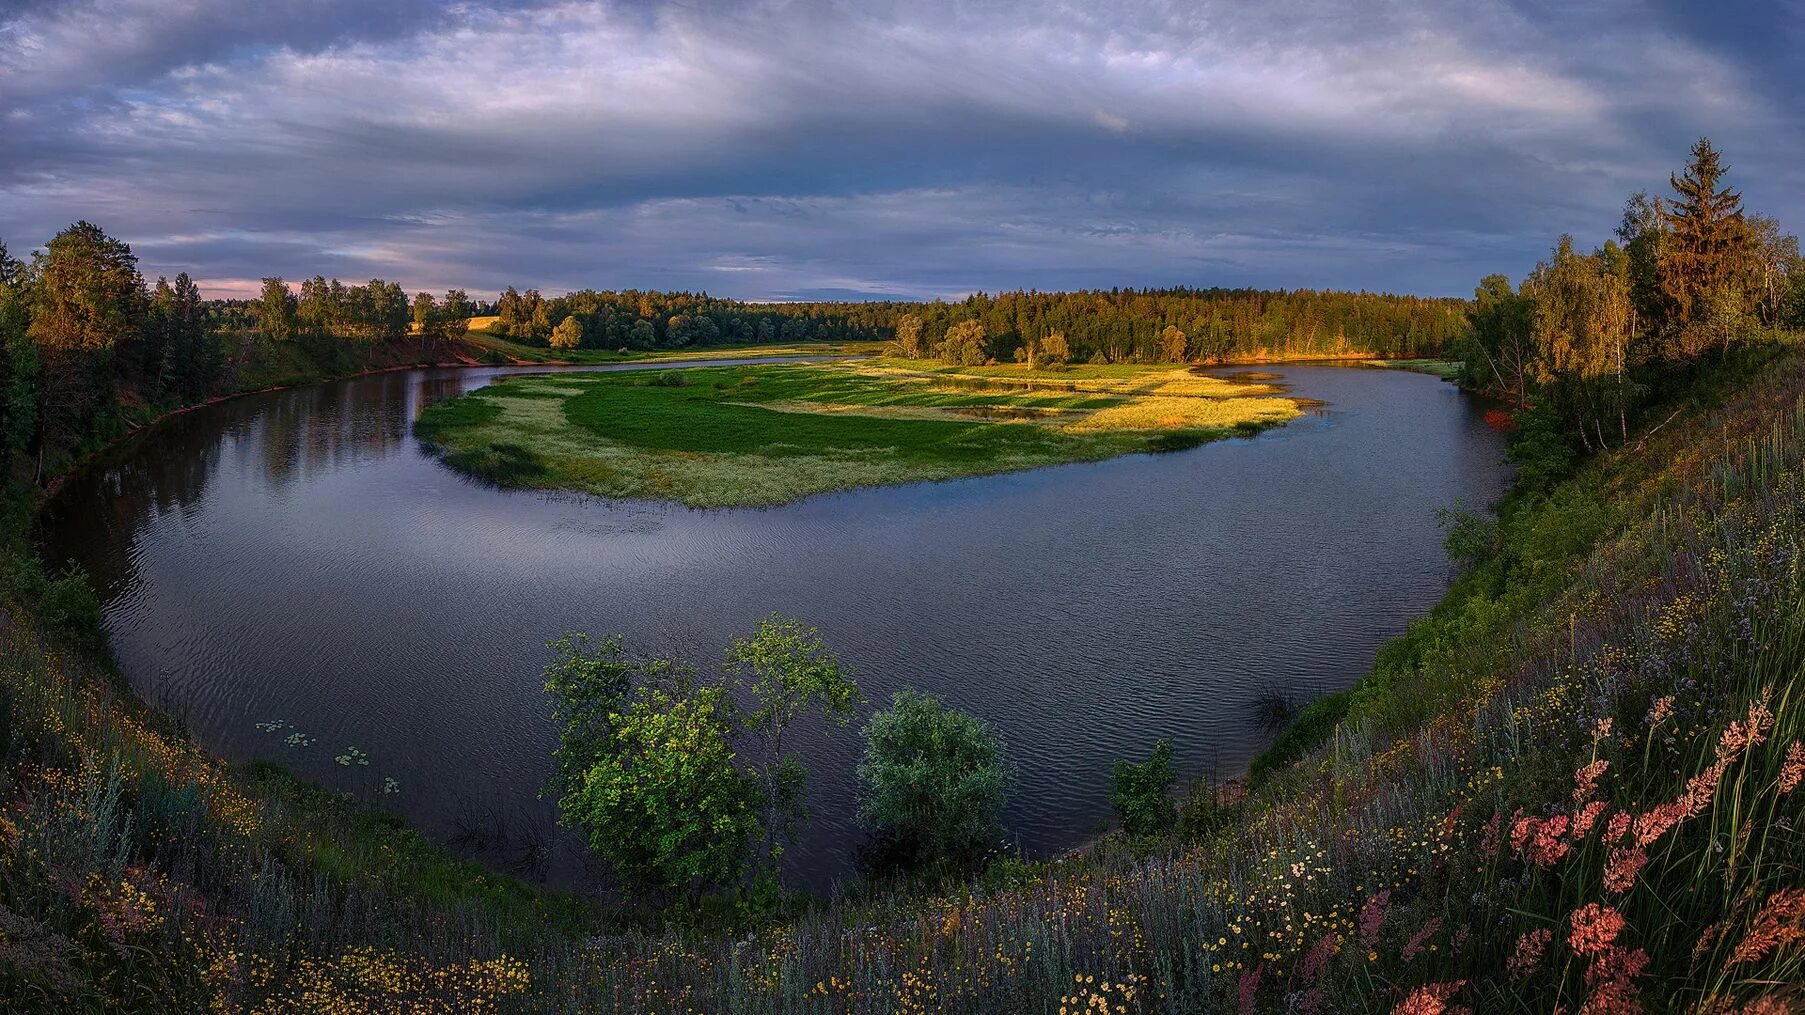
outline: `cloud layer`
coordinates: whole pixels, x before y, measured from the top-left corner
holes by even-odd
[[[978,289],[1176,284],[1362,288],[1464,295],[1486,271],[1523,272],[1564,229],[1591,243],[1605,237],[1628,190],[1659,187],[1700,132],[1724,146],[1750,204],[1795,225],[1805,212],[1805,123],[1794,95],[1804,83],[1805,6],[1797,0],[1714,13],[1701,5],[1482,3],[970,2],[537,3],[332,0],[17,0],[0,19],[0,234],[17,251],[84,217],[131,241],[150,274],[187,270],[222,295],[260,274],[383,276],[412,288],[585,287],[701,288],[732,297],[954,296]]]

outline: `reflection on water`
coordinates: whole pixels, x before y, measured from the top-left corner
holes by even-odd
[[[1483,424],[1482,406],[1435,378],[1370,368],[1286,367],[1271,371],[1328,408],[1260,436],[1169,454],[818,497],[780,509],[710,510],[499,491],[463,480],[422,452],[409,431],[422,407],[511,371],[434,369],[392,373],[229,401],[161,425],[70,481],[42,518],[48,555],[85,564],[105,600],[120,665],[146,699],[185,718],[204,744],[230,757],[267,757],[401,811],[443,839],[460,838],[504,860],[552,843],[551,873],[566,881],[582,873],[581,851],[553,829],[551,804],[538,798],[554,737],[540,689],[546,642],[567,629],[623,633],[636,645],[714,663],[729,638],[775,610],[819,625],[877,703],[905,684],[933,691],[994,723],[1020,771],[1007,825],[1024,848],[1041,853],[1077,844],[1108,818],[1109,763],[1171,736],[1186,774],[1237,769],[1262,743],[1255,716],[1262,693],[1312,694],[1345,686],[1368,667],[1375,649],[1438,599],[1449,577],[1432,514],[1438,506],[1487,503],[1501,491],[1501,437]],[[800,745],[813,776],[815,821],[791,857],[800,880],[822,887],[852,860],[857,731],[812,730]],[[352,745],[371,755],[369,767],[334,763]]]

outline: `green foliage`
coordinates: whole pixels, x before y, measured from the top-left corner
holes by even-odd
[[[14,462],[26,449],[36,428],[36,394],[39,360],[36,348],[28,336],[30,296],[25,287],[24,267],[7,256],[4,245],[0,243],[0,489],[11,481]]]
[[[984,363],[990,356],[983,323],[973,320],[966,320],[959,323],[948,329],[945,336],[936,347],[938,357],[944,363],[969,366]]]
[[[811,627],[773,614],[751,636],[733,639],[725,664],[733,684],[697,685],[689,668],[665,659],[632,660],[617,636],[593,644],[586,635],[566,634],[550,644],[555,657],[544,673],[560,735],[553,786],[565,823],[584,829],[592,845],[624,876],[642,885],[696,899],[719,888],[746,887],[746,903],[756,909],[773,904],[782,845],[802,817],[808,775],[799,761],[785,752],[785,736],[797,722],[816,712],[844,724],[861,699],[850,674]],[[750,840],[763,830],[771,867],[744,883]],[[760,737],[765,748],[762,766],[742,765],[732,745],[742,733]],[[735,688],[751,699],[750,712],[735,706]]]
[[[1114,763],[1111,803],[1117,817],[1130,838],[1142,838],[1167,832],[1173,829],[1177,816],[1170,794],[1177,778],[1173,767],[1173,748],[1170,739],[1163,738],[1158,741],[1147,759],[1138,764],[1119,759]]]
[[[1273,742],[1250,762],[1248,773],[1249,782],[1257,786],[1271,775],[1286,768],[1323,743],[1347,714],[1354,699],[1353,692],[1349,691],[1322,696],[1303,708]]]
[[[620,713],[630,695],[634,677],[641,667],[627,658],[620,637],[608,637],[594,647],[586,634],[566,633],[548,645],[555,657],[545,670],[545,689],[552,702],[553,718],[561,733],[555,756],[557,768],[551,788],[564,806],[583,790],[587,775],[596,758],[612,750]]]
[[[263,336],[272,341],[286,341],[293,335],[296,322],[297,299],[283,279],[276,277],[263,278],[261,292],[256,308],[258,327]]]
[[[727,666],[741,688],[750,695],[753,704],[744,719],[747,729],[765,740],[764,774],[765,830],[772,843],[772,860],[777,860],[783,851],[776,841],[790,839],[803,817],[808,774],[799,761],[785,753],[785,736],[795,724],[814,711],[844,726],[863,699],[850,671],[824,643],[817,630],[793,619],[771,614],[751,637],[735,637],[727,652]]]
[[[102,607],[84,570],[77,566],[58,578],[47,580],[42,587],[39,608],[45,622],[62,631],[66,636],[87,648],[96,649],[103,645],[105,639]]]
[[[556,656],[546,671],[546,686],[561,733],[553,785],[565,823],[583,829],[592,846],[623,875],[638,884],[690,897],[738,883],[746,857],[746,846],[756,830],[759,793],[755,780],[740,768],[731,744],[736,710],[725,686],[696,686],[688,669],[664,659],[630,660],[617,636],[593,646],[586,635],[566,634],[550,644]]]
[[[719,686],[687,686],[681,680],[670,687],[640,686],[617,716],[607,749],[594,755],[578,789],[561,803],[567,820],[584,829],[592,846],[619,872],[645,885],[691,897],[737,884],[744,873],[749,844],[758,831],[759,783],[741,768],[731,744],[733,705],[727,688]]]
[[[1528,494],[1545,491],[1572,475],[1580,460],[1574,440],[1558,413],[1548,407],[1537,407],[1515,414],[1515,427],[1506,455],[1506,461],[1516,469],[1515,487]]]
[[[1457,507],[1437,509],[1436,515],[1438,523],[1444,531],[1443,547],[1449,559],[1462,572],[1470,571],[1489,561],[1496,551],[1497,531],[1496,521],[1481,513]]]
[[[575,349],[582,345],[583,329],[580,321],[574,317],[567,317],[552,330],[549,340],[550,346],[555,349],[566,350]]]
[[[866,746],[858,771],[864,787],[860,819],[878,836],[882,858],[907,870],[968,870],[996,847],[1000,833],[1000,812],[1013,779],[1001,745],[987,725],[970,714],[946,707],[933,695],[907,690],[896,693],[889,707],[874,714],[863,732]]]
[[[686,370],[664,370],[655,375],[648,383],[657,386],[679,388],[688,386],[690,382]]]

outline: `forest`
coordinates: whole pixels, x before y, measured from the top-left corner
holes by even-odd
[[[1558,419],[1558,430],[1587,452],[1626,443],[1637,407],[1685,382],[1706,358],[1729,356],[1733,346],[1755,334],[1805,327],[1805,266],[1797,236],[1785,233],[1775,219],[1744,211],[1740,192],[1729,186],[1721,153],[1702,137],[1692,149],[1686,168],[1670,177],[1671,193],[1663,199],[1639,190],[1627,199],[1615,236],[1586,254],[1565,234],[1515,288],[1504,274],[1489,275],[1476,287],[1467,339],[1458,346],[1466,383],[1506,396],[1519,409]]]
[[[508,288],[497,299],[498,327],[511,338],[565,348],[677,348],[691,345],[839,340],[897,340],[906,355],[937,347],[958,326],[974,322],[983,329],[982,358],[1006,362],[1057,335],[1079,362],[1218,362],[1238,359],[1367,356],[1407,358],[1438,355],[1465,332],[1463,301],[1369,293],[1233,289],[1105,290],[1052,293],[1025,291],[974,295],[956,302],[747,303],[711,298],[705,294],[578,291],[558,298]]]

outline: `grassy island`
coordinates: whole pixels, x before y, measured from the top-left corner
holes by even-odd
[[[949,366],[931,361],[885,359],[809,364],[772,364],[635,373],[538,375],[513,378],[426,409],[415,430],[455,468],[504,486],[566,489],[605,496],[671,499],[695,506],[773,505],[832,490],[987,474],[1133,453],[1179,449],[1285,422],[1299,413],[1298,403],[1267,384],[1209,376],[1173,365],[1088,365],[1053,371],[1022,366]]]

